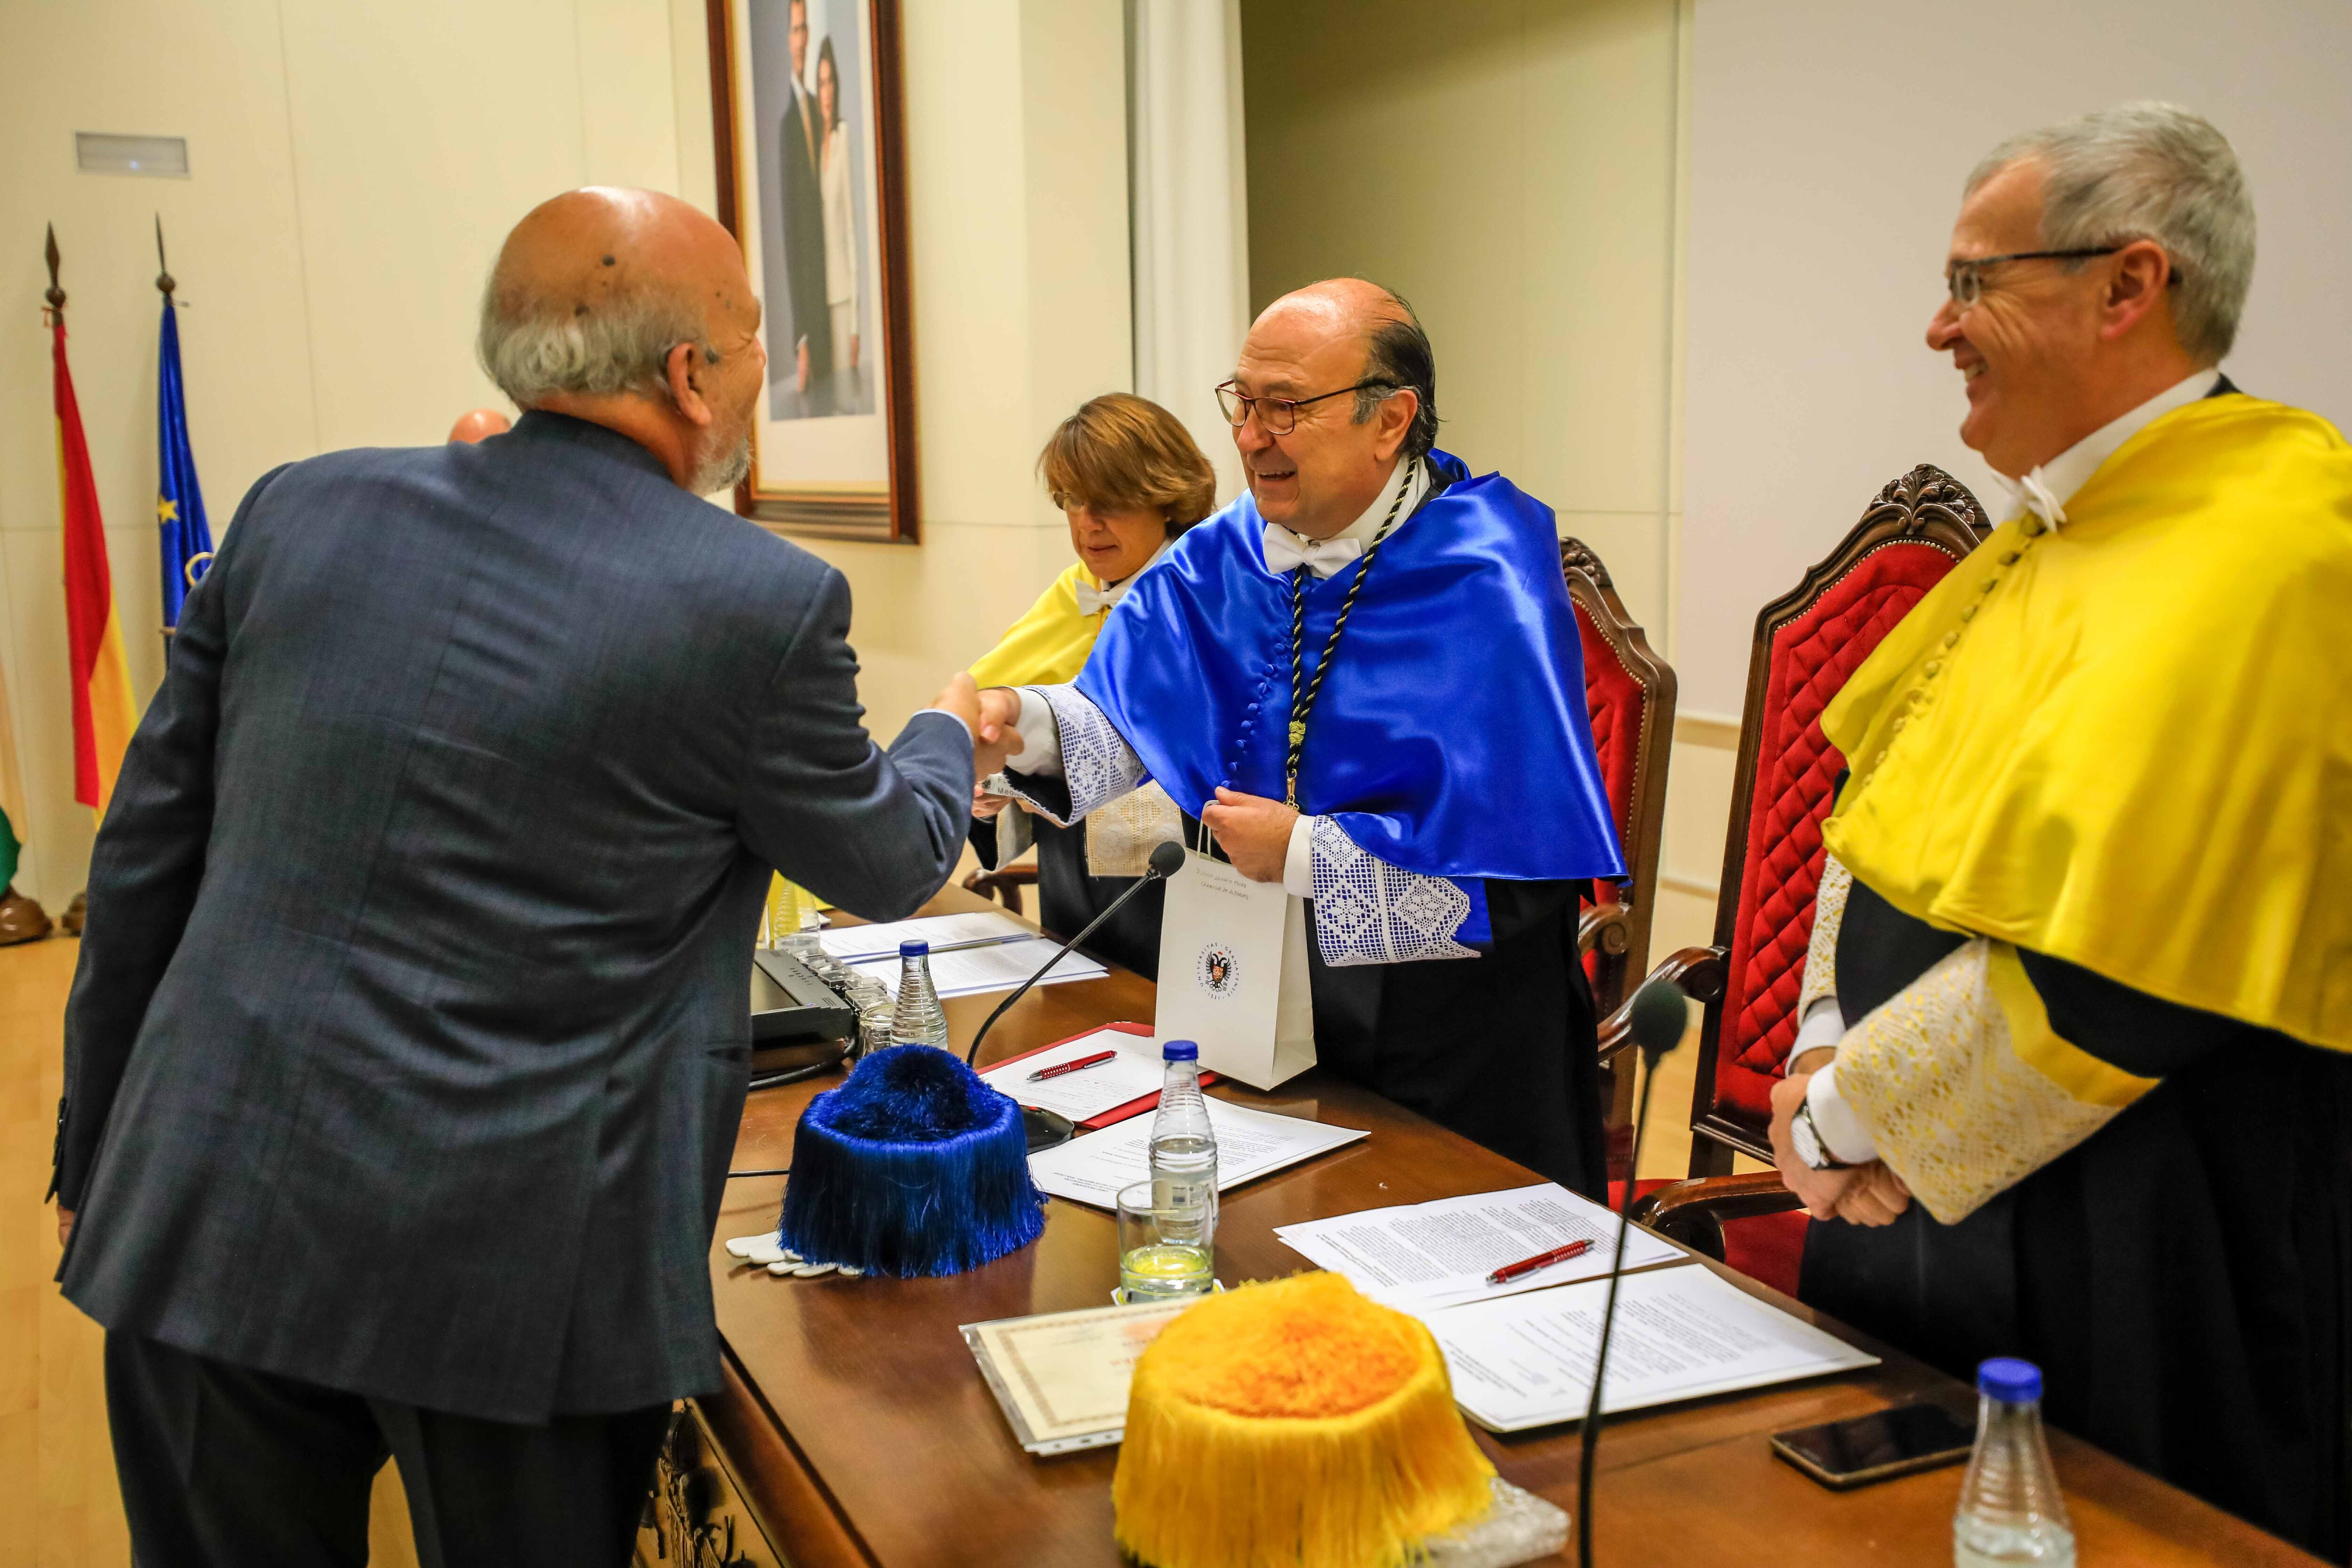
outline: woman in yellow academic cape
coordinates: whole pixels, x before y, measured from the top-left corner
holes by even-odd
[[[1037,464],[1051,498],[1068,521],[1076,561],[970,671],[982,687],[1066,683],[1078,675],[1106,619],[1138,576],[1214,507],[1214,471],[1180,421],[1160,405],[1129,394],[1110,394],[1092,399],[1057,426]],[[1004,797],[979,795],[970,837],[983,864],[991,868],[1019,855],[1034,836],[1038,850],[1040,919],[1046,930],[1066,937],[1079,930],[1130,884],[1156,844],[1196,829],[1155,784],[1150,785],[1065,830],[1022,807],[1006,814]],[[1156,979],[1162,892],[1156,888],[1139,896],[1089,941],[1090,949]]]

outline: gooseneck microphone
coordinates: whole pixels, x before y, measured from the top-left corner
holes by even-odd
[[[1586,1414],[1581,1424],[1579,1498],[1576,1515],[1580,1568],[1592,1568],[1592,1500],[1605,1373],[1638,1170],[1640,1153],[1652,1089],[1662,1057],[1679,1043],[1688,1025],[1687,1005],[1681,992],[1667,981],[1651,980],[1638,990],[1629,1005],[1627,1019],[1631,1039],[1642,1054],[1643,1072],[1617,1238]]]
[[[1167,839],[1152,849],[1146,872],[1074,936],[1063,942],[1055,952],[992,1011],[976,1034],[967,1052],[966,1065],[974,1065],[979,1048],[995,1022],[1079,943],[1147,887],[1168,879],[1182,868],[1186,853],[1180,842]],[[1056,1114],[1024,1107],[1024,1116],[1032,1151],[1065,1142],[1075,1135],[1075,1125]]]

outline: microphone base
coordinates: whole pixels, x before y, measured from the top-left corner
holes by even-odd
[[[1076,1125],[1067,1118],[1050,1110],[1023,1106],[1022,1116],[1028,1152],[1032,1153],[1055,1147],[1070,1141],[1076,1135]]]

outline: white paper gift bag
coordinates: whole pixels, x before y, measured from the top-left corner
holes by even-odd
[[[1269,1089],[1312,1067],[1316,1061],[1304,904],[1277,883],[1254,882],[1223,861],[1188,851],[1185,867],[1168,881],[1163,915],[1155,1033],[1158,1040],[1192,1039],[1199,1044],[1201,1065],[1252,1087]]]

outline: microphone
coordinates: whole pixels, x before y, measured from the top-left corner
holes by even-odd
[[[1592,1498],[1605,1373],[1633,1204],[1642,1142],[1654,1079],[1663,1056],[1679,1043],[1687,1026],[1687,1005],[1681,992],[1669,982],[1654,978],[1639,988],[1630,1003],[1627,1016],[1629,1032],[1643,1060],[1643,1073],[1617,1239],[1586,1413],[1581,1424],[1579,1498],[1576,1519],[1580,1568],[1592,1568]]]
[[[1165,840],[1152,850],[1146,872],[1081,931],[1063,942],[1057,951],[991,1013],[975,1036],[966,1056],[967,1066],[975,1064],[978,1049],[994,1023],[1070,952],[1145,888],[1171,877],[1185,864],[1185,849],[1176,840]],[[1075,1123],[1055,1112],[1023,1107],[1023,1114],[1031,1151],[1055,1146],[1075,1136]]]

